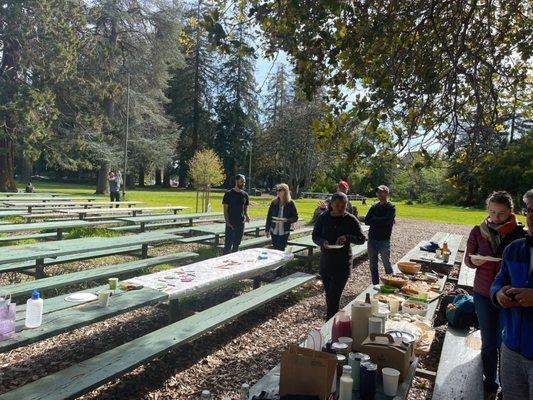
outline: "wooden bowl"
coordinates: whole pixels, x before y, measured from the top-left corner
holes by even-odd
[[[421,266],[420,264],[413,262],[405,261],[407,262],[398,262],[397,264],[398,268],[402,273],[409,274],[416,274],[420,272]]]
[[[396,287],[401,288],[409,282],[408,278],[399,274],[386,274],[379,277],[384,284]]]

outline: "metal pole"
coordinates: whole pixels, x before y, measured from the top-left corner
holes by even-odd
[[[128,72],[127,81],[127,102],[126,125],[126,132],[124,144],[124,161],[123,182],[123,186],[122,197],[125,197],[126,184],[127,172],[127,155],[129,135],[129,124],[130,102],[130,75]]]
[[[252,187],[252,185],[251,187],[252,177],[252,143],[250,143],[249,162],[248,181],[248,185],[250,191]]]

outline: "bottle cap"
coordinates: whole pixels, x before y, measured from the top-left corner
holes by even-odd
[[[32,299],[34,300],[38,300],[40,297],[39,291],[36,289],[34,289],[32,293]]]
[[[351,374],[352,370],[352,367],[349,365],[344,365],[343,368],[343,373],[350,374]]]
[[[201,395],[203,397],[209,397],[210,395],[210,391],[208,390],[202,390]]]
[[[250,387],[248,383],[243,383],[241,387],[243,389],[249,389],[249,387]]]

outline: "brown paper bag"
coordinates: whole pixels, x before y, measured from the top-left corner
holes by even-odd
[[[337,361],[334,354],[327,353],[299,347],[296,345],[291,345],[288,350],[281,354],[280,387],[280,396],[289,395],[316,395],[322,400],[327,400],[328,396],[330,395],[335,374]]]

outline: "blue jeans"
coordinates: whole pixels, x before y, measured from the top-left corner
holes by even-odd
[[[369,239],[367,244],[370,267],[372,279],[372,283],[375,285],[379,283],[378,256],[380,256],[386,272],[388,275],[393,273],[392,267],[390,261],[390,240],[377,240]]]
[[[499,386],[498,377],[498,367],[499,349],[501,344],[502,328],[500,321],[500,312],[498,308],[493,305],[490,298],[474,292],[475,310],[478,318],[480,329],[482,344],[481,352],[483,368],[484,382],[484,387],[486,391],[493,392],[497,391]]]

